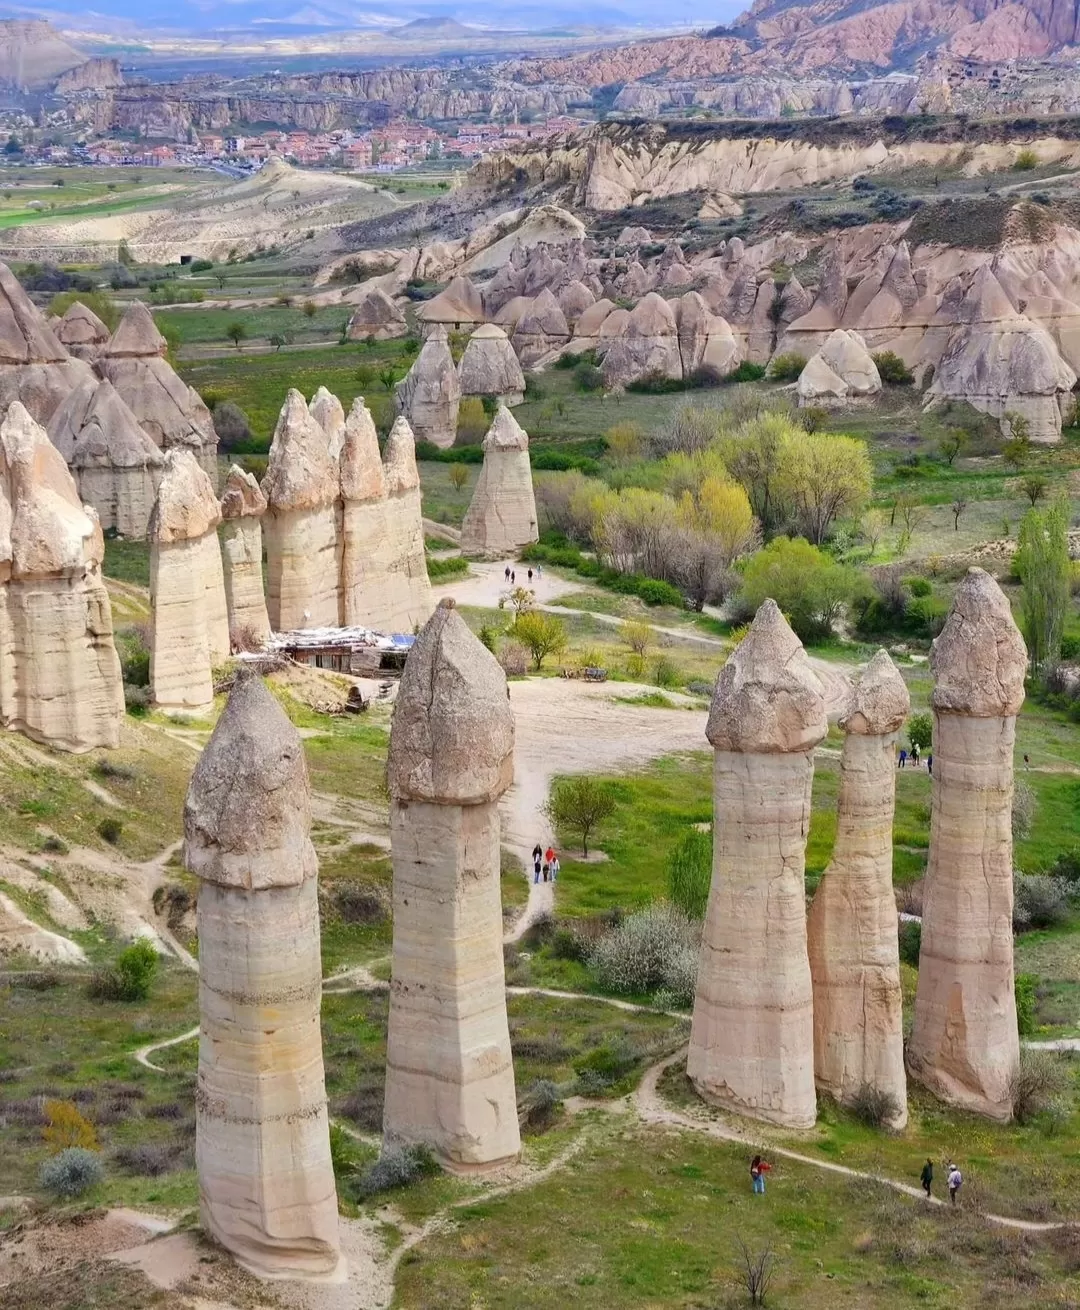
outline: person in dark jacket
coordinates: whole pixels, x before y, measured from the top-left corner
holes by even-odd
[[[931,1196],[934,1173],[932,1160],[928,1158],[925,1163],[922,1169],[920,1178],[921,1184],[928,1198]]]

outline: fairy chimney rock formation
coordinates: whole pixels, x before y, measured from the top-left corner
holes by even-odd
[[[58,406],[74,387],[93,378],[92,370],[85,361],[71,358],[6,264],[0,263],[0,412],[6,412],[11,403],[20,402],[36,422],[43,425],[49,421]]]
[[[268,508],[265,520],[269,620],[274,631],[283,632],[309,628],[339,625],[339,569],[337,519],[338,471],[330,452],[328,435],[309,411],[301,392],[290,388],[278,418],[262,486]]]
[[[381,608],[386,617],[383,622],[384,630],[410,633],[416,625],[426,622],[432,611],[431,590],[427,572],[419,478],[416,466],[414,435],[407,421],[399,416],[391,429],[383,454],[383,474],[386,491],[385,514],[388,559],[381,585],[383,589]]]
[[[810,358],[799,377],[796,390],[800,406],[840,402],[877,395],[883,388],[877,367],[858,333],[838,328],[831,333],[818,351]]]
[[[408,327],[405,317],[386,291],[377,286],[366,292],[357,303],[348,324],[347,333],[350,340],[372,339],[380,340],[398,337],[406,334]]]
[[[74,301],[65,312],[55,330],[56,338],[72,357],[93,363],[109,340],[109,330],[102,320],[90,309],[79,301]]]
[[[915,1078],[951,1104],[1004,1121],[1012,1115],[1009,1081],[1020,1059],[1014,991],[1012,914],[1013,904],[1012,832],[1013,756],[1016,717],[1023,703],[1027,653],[1007,600],[995,581],[981,569],[971,568],[957,589],[945,625],[932,647],[930,665],[934,678],[934,787],[914,1025],[907,1053],[908,1069]]]
[[[0,475],[0,577],[5,584],[0,601],[0,713],[4,726],[62,750],[74,752],[118,746],[124,705],[120,665],[114,644],[110,602],[99,571],[105,546],[95,511],[82,504],[65,461],[23,405],[13,401],[0,426],[3,471]]]
[[[346,416],[340,400],[324,386],[320,386],[313,396],[308,408],[311,416],[322,428],[326,436],[331,461],[338,461],[343,446]]]
[[[234,464],[229,469],[220,503],[223,522],[221,532],[225,590],[231,646],[241,649],[264,644],[271,631],[268,617],[263,584],[261,519],[266,510],[266,500],[254,476]]]
[[[495,324],[483,324],[472,333],[458,367],[460,389],[463,396],[475,395],[496,397],[508,406],[519,403],[524,399],[525,383],[520,364],[505,332]]]
[[[811,1127],[815,1120],[813,995],[806,936],[804,860],[811,805],[812,751],[828,730],[822,689],[800,643],[773,600],[766,600],[718,677],[707,725],[707,736],[715,750],[713,875],[702,941],[688,1061],[688,1074],[703,1098],[734,1111],[793,1128]]]
[[[173,448],[165,456],[165,466],[148,529],[151,546],[150,587],[152,617],[150,680],[152,703],[167,712],[206,712],[213,704],[212,667],[229,654],[230,645],[222,561],[217,531],[222,514],[213,486],[189,449]]]
[[[316,856],[310,840],[311,800],[304,751],[296,731],[258,676],[241,674],[191,779],[184,811],[184,864],[200,881],[198,902],[200,1039],[196,1111],[196,1153],[202,1225],[248,1270],[269,1277],[325,1277],[341,1272],[337,1204],[331,1155],[320,1029],[321,969]]]
[[[831,861],[816,892],[808,915],[808,946],[813,987],[816,1086],[841,1103],[850,1102],[866,1086],[891,1097],[894,1109],[887,1120],[897,1130],[907,1122],[897,915],[892,880],[892,835],[895,800],[895,747],[897,733],[908,715],[910,700],[906,685],[886,651],[879,650],[860,677],[840,726],[846,734],[842,753],[836,837]]]
[[[126,311],[110,341],[98,358],[97,365],[101,374],[111,382],[154,443],[166,451],[177,446],[191,450],[211,479],[216,476],[217,436],[210,413],[197,392],[181,380],[164,357],[167,345],[146,305],[134,300]]]
[[[72,470],[82,499],[96,510],[104,530],[112,530],[129,539],[144,539],[165,459],[108,380],[91,380],[76,387],[58,407],[48,425],[49,436]]]
[[[396,398],[399,414],[406,418],[417,440],[426,440],[442,448],[449,448],[455,440],[461,391],[457,372],[450,349],[445,327],[438,324],[433,326],[409,372],[397,385]]]
[[[461,530],[461,549],[464,554],[502,556],[538,539],[537,516],[528,449],[528,436],[505,406],[501,406],[483,441],[484,456],[483,465]]]
[[[506,1011],[499,879],[500,837],[498,799],[513,780],[514,723],[505,676],[497,661],[471,633],[449,599],[443,600],[421,633],[406,662],[393,717],[388,760],[393,870],[394,930],[384,1109],[384,1143],[428,1143],[447,1167],[462,1172],[481,1172],[516,1158],[520,1150],[514,1076]]]
[[[386,482],[374,419],[359,396],[354,402],[345,424],[344,442],[339,464],[342,508],[341,527],[341,582],[342,618],[346,626],[396,627],[398,604],[390,595],[394,552],[397,545],[388,532]]]

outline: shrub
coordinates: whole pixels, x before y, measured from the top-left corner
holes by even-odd
[[[1022,1048],[1017,1068],[1010,1079],[1009,1088],[1014,1120],[1021,1125],[1027,1123],[1038,1113],[1049,1108],[1053,1100],[1063,1091],[1066,1080],[1063,1068],[1057,1056],[1051,1051]]]
[[[501,634],[501,629],[489,624],[483,624],[478,633],[479,640],[491,653],[497,655],[499,638]]]
[[[573,374],[574,382],[578,390],[585,392],[594,392],[603,388],[603,375],[601,369],[591,362],[580,362],[574,367]]]
[[[1031,171],[1035,169],[1039,166],[1039,158],[1037,153],[1034,149],[1028,148],[1023,148],[1018,151],[1014,161],[1013,167],[1015,171]]]
[[[663,901],[628,916],[619,926],[602,936],[590,952],[588,965],[600,985],[616,993],[629,994],[646,994],[659,988],[671,991],[677,1005],[692,1004],[696,983],[698,947],[697,931],[683,911]]]
[[[167,1142],[144,1143],[123,1147],[113,1155],[113,1162],[127,1173],[141,1177],[157,1177],[172,1171],[179,1166],[184,1149],[179,1142]]]
[[[212,270],[214,266],[212,260],[204,259],[194,259],[190,265],[190,272],[207,272]]]
[[[907,735],[910,746],[917,745],[921,751],[927,750],[931,745],[932,741],[933,719],[930,713],[925,712],[913,714],[909,718],[907,724]]]
[[[1069,914],[1068,885],[1058,879],[1046,874],[1024,874],[1017,871],[1014,875],[1013,927],[1015,932],[1054,927],[1065,921]]]
[[[528,651],[520,641],[510,638],[504,640],[501,645],[498,657],[504,671],[509,676],[522,676],[527,672],[528,662]]]
[[[42,1138],[55,1154],[70,1148],[82,1148],[93,1151],[98,1149],[97,1135],[93,1125],[82,1114],[72,1100],[47,1100],[43,1108],[47,1123],[42,1132]]]
[[[145,938],[140,938],[118,954],[114,965],[99,972],[92,978],[88,988],[90,996],[96,999],[128,1002],[145,1000],[161,963],[154,945]]]
[[[762,380],[766,375],[766,369],[763,365],[744,360],[733,370],[724,376],[724,382],[731,384],[752,382]]]
[[[1069,852],[1064,852],[1058,855],[1050,871],[1052,876],[1069,884],[1080,884],[1080,848],[1075,848]]]
[[[668,894],[670,901],[690,919],[699,922],[704,920],[711,883],[713,852],[712,833],[691,829],[669,855],[667,867]]]
[[[639,579],[634,589],[639,598],[648,606],[667,605],[683,608],[684,604],[682,593],[675,587],[669,583],[654,579]]]
[[[569,639],[563,622],[554,616],[535,611],[519,613],[510,631],[511,636],[529,650],[535,671],[540,671],[547,655],[559,655],[565,648]]]
[[[666,656],[660,656],[654,661],[653,670],[653,679],[656,686],[663,688],[671,688],[677,685],[679,678],[678,666]]]
[[[62,317],[74,302],[79,302],[96,315],[111,332],[118,324],[120,315],[111,298],[100,291],[66,291],[53,296],[48,307],[48,314]]]
[[[251,431],[248,417],[240,407],[230,401],[223,401],[216,405],[213,411],[213,424],[220,443],[227,450],[251,438]]]
[[[848,1107],[859,1121],[869,1127],[880,1129],[895,1121],[900,1109],[897,1099],[892,1093],[873,1084],[865,1082],[858,1087],[848,1103]]]
[[[468,561],[463,556],[453,556],[445,558],[432,558],[427,560],[427,571],[430,580],[434,581],[465,576],[469,569]]]
[[[1030,1036],[1036,1029],[1036,992],[1037,980],[1036,976],[1028,973],[1016,973],[1014,981],[1014,989],[1019,1035]]]
[[[438,1172],[439,1166],[431,1150],[425,1145],[387,1146],[378,1159],[363,1172],[350,1189],[354,1200],[361,1201],[388,1191],[409,1186]]]
[[[873,353],[872,358],[878,369],[882,382],[888,385],[911,385],[914,381],[914,375],[901,358],[892,351]]]
[[[917,920],[904,920],[899,925],[899,953],[901,961],[914,968],[918,968],[921,948],[921,922]]]
[[[1038,802],[1035,793],[1028,783],[1018,780],[1015,784],[1011,818],[1012,834],[1014,840],[1021,840],[1027,837],[1030,832],[1035,816]]]
[[[104,1179],[104,1169],[99,1155],[88,1149],[73,1147],[46,1161],[39,1170],[39,1183],[42,1188],[56,1197],[65,1200],[77,1198]]]
[[[769,366],[768,375],[772,380],[782,382],[792,382],[798,379],[807,363],[806,357],[796,352],[789,352],[775,357]]]
[[[525,1094],[524,1101],[524,1121],[529,1127],[541,1129],[549,1126],[557,1116],[562,1104],[562,1099],[557,1085],[549,1079],[537,1079]]]
[[[459,405],[457,429],[454,444],[458,446],[467,445],[476,445],[482,441],[489,423],[481,398],[474,396],[467,396],[462,399]]]
[[[105,841],[112,845],[116,845],[119,841],[123,831],[123,822],[115,818],[105,817],[97,824],[97,832]]]

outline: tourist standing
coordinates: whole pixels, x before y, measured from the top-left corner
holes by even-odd
[[[540,856],[534,858],[534,884],[539,884],[541,875],[542,863]]]
[[[947,1183],[950,1201],[954,1206],[957,1201],[957,1196],[962,1186],[963,1181],[960,1169],[954,1164],[950,1162],[948,1166],[947,1179]]]
[[[934,1173],[932,1160],[928,1157],[922,1169],[920,1178],[921,1184],[928,1198],[931,1197],[932,1186]]]
[[[766,1188],[764,1175],[772,1167],[759,1155],[755,1155],[751,1163],[750,1172],[752,1183],[753,1194],[765,1194]]]
[[[907,753],[905,749],[901,749],[899,753],[898,767],[902,769],[905,768],[907,759]]]
[[[551,880],[553,883],[556,879],[560,870],[560,862],[556,851],[550,865],[551,875]]]

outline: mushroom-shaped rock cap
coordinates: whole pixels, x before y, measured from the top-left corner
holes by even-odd
[[[61,403],[48,423],[48,434],[52,442],[72,467],[109,466],[116,468],[160,467],[164,461],[163,454],[138,423],[134,415],[109,381],[91,378],[76,387]]]
[[[267,505],[261,489],[255,476],[234,464],[229,468],[220,504],[223,519],[230,520],[246,517],[259,517],[265,512]]]
[[[163,355],[167,347],[167,343],[157,327],[150,311],[142,301],[133,301],[124,314],[104,353],[111,357],[146,358]]]
[[[946,622],[931,648],[930,667],[936,681],[931,702],[935,711],[981,717],[1011,716],[1017,714],[1023,702],[1027,657],[1026,646],[1014,621],[1008,600],[994,580],[984,570],[972,567],[957,588]]]
[[[386,484],[374,421],[361,396],[354,400],[345,424],[343,444],[339,462],[341,495],[345,501],[354,502],[379,499],[385,496]]]
[[[301,392],[291,388],[280,411],[269,454],[267,472],[261,485],[271,511],[284,512],[325,508],[336,500],[338,492],[338,476],[325,431],[311,414]]]
[[[910,709],[910,697],[906,684],[886,650],[879,649],[862,673],[854,688],[847,708],[840,720],[840,726],[845,732],[861,735],[883,735],[898,731]]]
[[[718,676],[705,732],[715,749],[751,753],[784,753],[809,750],[825,737],[827,726],[823,689],[800,642],[772,599],[766,599],[758,610],[746,636],[734,650]]]
[[[399,416],[395,421],[389,434],[383,454],[384,475],[387,494],[392,495],[401,493],[419,487],[419,481],[415,455],[415,438],[412,428],[403,416]]]
[[[164,470],[149,521],[147,534],[150,541],[165,544],[200,538],[214,529],[221,520],[221,509],[210,478],[198,463],[193,453],[185,447],[174,447],[166,453]]]
[[[317,861],[310,839],[310,788],[303,749],[298,734],[261,679],[249,670],[240,670],[223,713],[192,775],[184,808],[184,864],[193,874],[207,881],[246,891],[298,885],[317,873]]]
[[[495,657],[474,636],[456,610],[452,599],[444,598],[422,630],[407,659],[393,715],[388,761],[389,788],[395,800],[474,805],[495,799],[505,791],[513,779],[514,720],[505,676]]]
[[[504,405],[500,405],[494,419],[485,436],[483,443],[483,450],[528,450],[528,435],[521,427],[509,409]]]

